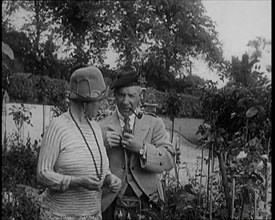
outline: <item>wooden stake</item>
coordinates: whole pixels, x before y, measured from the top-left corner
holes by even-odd
[[[206,198],[207,204],[207,210],[209,207],[209,184],[210,170],[210,163],[211,155],[211,151],[209,148],[208,155],[209,153],[208,158],[208,165],[207,180],[207,200]]]
[[[267,148],[268,148],[267,151],[267,159],[265,163],[264,164],[264,168],[266,169],[265,176],[266,181],[265,188],[266,192],[265,190],[265,209],[266,213],[268,213],[267,209],[268,209],[267,199],[268,195],[268,167],[269,155],[269,151],[270,147],[271,137],[269,137],[268,145]],[[266,216],[265,218],[267,218]]]
[[[256,220],[257,208],[257,195],[255,190],[254,193],[254,212],[253,219]]]
[[[234,209],[235,211],[234,207],[235,195],[235,178],[233,178],[232,185],[232,206],[231,215],[231,219],[235,218],[234,217]]]
[[[201,167],[200,178],[200,182],[199,195],[198,206],[200,207],[201,196],[202,184],[202,180],[203,166],[203,161],[204,163],[203,158],[204,154],[203,156],[204,151],[203,153],[204,148],[202,146],[201,161]]]
[[[212,220],[212,208],[213,192],[213,178],[212,174],[214,173],[214,151],[213,153],[214,149],[213,144],[211,144],[211,161],[212,159],[211,163],[212,162],[211,166],[212,164],[211,169],[211,178],[210,182],[211,180],[210,189],[210,203],[209,207],[210,205],[209,210],[209,219]]]

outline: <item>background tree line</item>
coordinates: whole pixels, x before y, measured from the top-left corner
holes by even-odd
[[[103,69],[106,77],[114,74],[104,62],[106,58],[106,51],[112,48],[119,56],[117,63],[118,68],[139,68],[144,74],[149,86],[153,86],[159,90],[164,91],[176,83],[176,76],[185,71],[183,67],[188,63],[190,58],[203,54],[210,65],[217,67],[223,63],[221,46],[212,20],[204,14],[205,10],[201,1],[158,0],[152,1],[71,1],[2,1],[5,11],[2,23],[2,38],[14,51],[16,55],[17,68],[23,72],[29,72],[39,75],[46,75],[52,78],[69,80],[70,74],[69,69],[78,64],[95,63]],[[30,14],[29,19],[20,30],[16,30],[11,24],[9,18],[23,9]],[[187,85],[179,83],[177,90],[181,93]],[[57,55],[61,52],[67,56],[61,57]]]
[[[116,69],[134,69],[141,72],[146,77],[147,86],[162,92],[174,90],[178,93],[183,93],[198,96],[202,94],[200,88],[206,85],[207,81],[191,73],[189,66],[192,58],[204,59],[208,64],[209,68],[216,69],[221,78],[229,78],[231,84],[238,83],[248,86],[248,81],[252,79],[251,68],[261,55],[261,50],[271,42],[261,38],[249,41],[248,45],[255,49],[251,56],[244,55],[241,61],[236,57],[232,57],[232,63],[227,62],[223,57],[222,45],[219,41],[214,22],[206,14],[201,0],[190,1],[172,0],[100,1],[2,1],[3,16],[2,21],[2,41],[8,44],[15,53],[14,68],[13,72],[31,73],[38,76],[42,76],[69,81],[70,71],[75,65],[91,63],[96,65],[101,69],[108,84],[115,76]],[[12,25],[11,19],[22,10],[27,14],[25,24],[19,29]],[[116,62],[117,68],[112,68],[105,63],[107,51],[111,49],[119,56]],[[12,89],[9,85],[12,80],[19,81],[14,74],[2,74],[3,90]]]

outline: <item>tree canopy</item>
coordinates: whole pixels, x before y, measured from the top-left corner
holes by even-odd
[[[155,86],[160,83],[161,90],[169,89],[178,74],[184,72],[184,67],[191,57],[203,56],[210,66],[222,69],[223,61],[222,50],[214,24],[210,17],[206,16],[204,7],[201,0],[188,1],[174,0],[162,0],[110,1],[106,2],[100,1],[34,1],[15,1],[6,3],[6,19],[20,8],[33,13],[29,16],[34,18],[32,22],[23,26],[18,32],[23,32],[31,44],[31,50],[36,61],[41,65],[37,69],[50,69],[51,77],[62,78],[62,72],[79,63],[95,63],[103,68],[106,57],[106,51],[112,48],[120,55],[117,64],[118,68],[137,68],[142,71],[150,85]],[[67,62],[61,62],[56,53],[61,50],[68,55],[64,58]],[[9,29],[5,27],[5,33],[10,33]],[[63,65],[62,69],[58,68]]]

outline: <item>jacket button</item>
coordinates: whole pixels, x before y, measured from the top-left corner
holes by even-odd
[[[160,165],[163,165],[162,161],[161,163],[160,161]]]
[[[162,156],[162,153],[159,153],[159,156]]]
[[[122,169],[125,169],[125,165],[122,165]]]

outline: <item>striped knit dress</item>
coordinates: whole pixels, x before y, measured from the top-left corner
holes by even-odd
[[[42,203],[41,216],[42,219],[64,219],[68,220],[81,219],[101,219],[101,191],[91,191],[82,187],[74,188],[69,187],[71,176],[76,176],[85,175],[97,178],[96,170],[92,156],[80,132],[68,112],[52,120],[43,138],[38,161],[37,174],[38,182],[47,187]],[[96,141],[93,132],[88,124],[82,125],[78,124],[85,137],[94,156],[99,173],[100,171],[100,155]],[[109,168],[109,163],[103,142],[101,130],[96,121],[90,121],[95,133],[102,153],[103,169],[102,178],[102,182],[107,173],[110,173]]]

